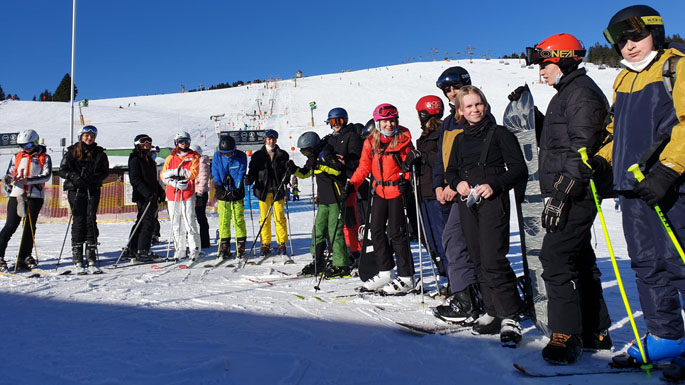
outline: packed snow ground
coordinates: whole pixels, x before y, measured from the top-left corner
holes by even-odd
[[[0,317],[4,330],[1,384],[286,384],[529,383],[558,383],[558,379],[534,379],[518,375],[511,366],[514,362],[543,371],[558,372],[605,368],[611,354],[586,354],[577,365],[567,368],[546,366],[539,354],[546,341],[527,319],[523,322],[525,337],[519,349],[501,349],[497,337],[475,337],[467,331],[446,335],[418,336],[397,325],[396,321],[431,326],[445,325],[430,314],[440,301],[415,295],[400,297],[353,296],[360,280],[352,278],[323,281],[320,291],[315,292],[313,279],[289,279],[312,259],[308,251],[312,222],[310,183],[301,180],[302,201],[289,203],[295,265],[283,265],[282,256],[240,269],[226,267],[154,270],[148,265],[115,270],[104,268],[105,274],[97,276],[49,276],[41,278],[0,277]],[[538,82],[537,71],[523,67],[516,60],[505,62],[478,60],[471,64],[464,62],[417,63],[293,80],[216,91],[91,101],[84,110],[85,120],[99,127],[98,143],[106,147],[127,147],[137,133],[148,132],[159,145],[169,145],[176,130],[186,130],[210,153],[217,143],[210,115],[226,114],[220,125],[222,130],[247,126],[276,129],[281,133],[280,146],[290,150],[300,133],[311,129],[309,102],[317,101],[314,131],[326,135],[325,114],[331,107],[344,106],[350,113],[351,121],[366,122],[374,106],[385,101],[399,106],[401,122],[418,138],[419,130],[413,106],[420,96],[440,93],[433,82],[446,67],[460,64],[468,69],[476,85],[482,86],[496,117],[501,120],[508,92],[527,81],[542,112],[555,90]],[[34,127],[50,147],[56,165],[60,156],[59,138],[68,137],[69,109],[65,103],[0,102],[0,126],[5,133]],[[611,332],[616,350],[624,350],[634,337],[616,283],[599,221],[595,225],[595,243],[607,301],[613,321]],[[641,333],[645,331],[618,213],[613,210],[613,201],[603,205],[618,264]],[[67,223],[39,223],[36,238],[42,269],[55,269]],[[132,223],[100,224],[100,256],[103,267],[112,266],[125,242]],[[563,377],[563,383],[657,383],[659,377],[635,373],[604,376]],[[590,74],[609,97],[616,72],[589,66]],[[516,272],[521,274],[520,247],[516,223],[512,222],[510,259]],[[424,286],[428,292],[436,286],[424,251]],[[17,251],[20,234],[15,234],[5,255],[11,262]],[[269,111],[273,99],[273,113],[254,119],[244,116],[255,110]],[[68,241],[59,269],[70,267]],[[210,235],[218,228],[216,215],[210,215]],[[162,239],[168,239],[168,221],[162,221]],[[412,246],[418,273],[419,249],[415,242]],[[254,238],[247,210],[249,246]],[[154,250],[165,253],[164,243]],[[8,157],[0,157],[0,164],[6,164]]]

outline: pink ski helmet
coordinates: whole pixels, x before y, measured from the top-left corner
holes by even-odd
[[[396,107],[388,103],[384,103],[379,105],[374,109],[373,116],[373,120],[377,122],[377,121],[391,119],[398,119],[399,117],[398,111]]]

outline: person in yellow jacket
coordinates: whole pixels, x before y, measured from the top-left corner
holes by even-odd
[[[666,46],[664,24],[660,14],[648,5],[635,5],[623,9],[614,15],[603,34],[624,59],[620,63],[625,67],[619,74],[614,84],[613,117],[607,129],[613,136],[613,140],[603,146],[590,163],[596,179],[610,179],[613,175],[613,188],[620,198],[623,210],[623,227],[632,268],[635,272],[638,292],[648,332],[642,343],[647,354],[647,361],[654,362],[677,357],[685,351],[685,333],[681,309],[680,295],[685,292],[685,266],[668,236],[653,207],[657,203],[671,222],[672,229],[681,243],[685,238],[685,188],[683,174],[685,170],[685,60],[676,60],[685,56],[683,50]],[[628,356],[615,357],[614,362],[642,363],[642,356],[635,342],[628,350]],[[638,163],[646,178],[638,183],[627,168]],[[581,165],[581,172],[590,173],[589,169]]]
[[[190,260],[196,260],[200,253],[200,237],[195,212],[195,180],[199,171],[199,155],[190,148],[191,139],[187,132],[181,131],[175,135],[174,140],[175,147],[165,161],[161,174],[162,180],[166,185],[165,191],[168,205],[170,221],[175,249],[174,260],[178,261],[186,257],[186,238],[190,252]]]

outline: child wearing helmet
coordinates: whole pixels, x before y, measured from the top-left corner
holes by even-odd
[[[73,218],[71,231],[72,237],[72,259],[78,274],[97,274],[101,272],[97,264],[97,239],[99,232],[97,228],[96,215],[100,199],[102,183],[109,173],[109,162],[103,148],[97,145],[95,141],[99,130],[94,126],[89,125],[82,128],[78,142],[67,148],[60,165],[60,177],[64,179],[63,188],[68,194],[68,198]],[[88,271],[83,264],[84,242],[86,248],[85,253],[88,266]]]
[[[372,188],[375,195],[371,209],[370,231],[379,273],[365,282],[363,286],[365,290],[382,292],[389,295],[405,294],[414,290],[414,264],[408,241],[406,203],[402,198],[409,195],[411,190],[410,174],[403,171],[402,164],[413,147],[409,130],[399,124],[399,116],[396,106],[385,103],[374,108],[373,117],[378,129],[373,130],[364,144],[359,166],[345,187],[347,194],[354,193],[370,173],[372,178]],[[397,265],[397,274],[392,270]],[[397,263],[392,259],[395,253]]]
[[[191,141],[190,135],[183,131],[176,134],[174,141],[175,147],[166,159],[161,172],[162,181],[166,184],[166,196],[175,250],[173,260],[178,261],[186,257],[186,238],[190,251],[190,260],[194,261],[199,257],[201,244],[195,210],[195,180],[199,171],[199,155],[190,148]]]
[[[215,188],[215,195],[217,202],[219,232],[220,242],[217,259],[225,260],[231,257],[230,247],[231,231],[231,221],[235,230],[237,257],[243,259],[245,255],[247,230],[244,215],[244,208],[245,186],[244,182],[247,166],[247,157],[244,152],[236,148],[235,140],[229,136],[222,136],[219,143],[219,149],[214,153],[212,163],[212,177]]]
[[[195,204],[195,210],[197,221],[199,226],[200,244],[201,249],[205,249],[210,247],[209,225],[206,213],[206,209],[209,198],[209,191],[210,187],[209,183],[211,179],[211,164],[208,156],[203,155],[201,147],[198,145],[194,145],[190,148],[197,153],[199,157],[199,163],[198,174],[195,181],[195,195],[196,199]]]
[[[685,289],[685,266],[675,245],[678,241],[682,247],[685,236],[685,119],[685,59],[685,47],[670,47],[664,43],[664,22],[657,10],[645,5],[634,5],[623,9],[613,16],[604,32],[605,38],[624,59],[620,61],[624,68],[615,79],[613,98],[614,113],[607,130],[613,134],[613,140],[603,146],[590,162],[595,178],[610,178],[608,170],[613,170],[613,188],[620,197],[623,213],[623,227],[632,269],[636,272],[637,288],[648,333],[643,337],[642,344],[650,362],[676,358],[685,351],[685,335],[680,298]],[[644,361],[637,344],[633,343],[627,352],[629,357],[615,357],[615,363],[624,359],[639,364]],[[669,222],[676,242],[669,237],[655,210],[657,204]],[[627,169],[637,163],[646,177],[639,183]]]
[[[44,184],[51,179],[52,162],[50,157],[46,152],[45,146],[38,144],[39,137],[36,131],[29,129],[21,131],[17,137],[17,143],[22,149],[11,158],[6,173],[3,178],[4,192],[9,195],[7,206],[7,216],[5,224],[0,233],[0,271],[4,272],[8,270],[4,257],[8,242],[19,226],[24,218],[24,222],[17,260],[15,265],[17,270],[29,270],[38,264],[36,259],[31,256],[36,227],[36,222],[44,201]]]
[[[524,307],[518,292],[516,277],[506,257],[509,247],[509,220],[510,206],[508,190],[527,179],[527,169],[516,137],[505,128],[494,123],[487,112],[487,101],[481,90],[471,85],[461,87],[456,98],[459,113],[463,120],[463,133],[457,136],[445,174],[451,188],[459,194],[459,213],[470,256],[475,264],[486,313],[475,321],[472,330],[474,334],[499,334],[502,345],[506,347],[515,347],[521,339],[521,330],[519,319]]]
[[[612,349],[612,342],[608,332],[611,322],[603,296],[600,275],[591,241],[591,231],[597,212],[593,197],[588,188],[590,178],[580,173],[581,158],[577,150],[584,147],[592,157],[601,145],[604,123],[609,107],[603,92],[579,65],[585,54],[584,45],[574,36],[566,32],[549,36],[533,48],[527,47],[527,65],[540,65],[540,75],[558,91],[548,104],[546,115],[536,114],[536,129],[539,133],[539,174],[540,190],[546,201],[542,214],[542,225],[546,230],[540,252],[540,258],[548,299],[548,323],[552,334],[548,343],[542,351],[542,358],[553,364],[571,364],[577,361],[583,349],[602,350]],[[508,97],[516,101],[525,87],[520,87]]]
[[[307,156],[307,161],[304,167],[297,167],[292,160],[288,160],[288,172],[299,178],[307,178],[315,174],[316,179],[317,193],[316,199],[318,206],[310,251],[315,259],[301,270],[301,274],[306,276],[317,275],[324,272],[325,277],[331,278],[351,276],[348,256],[343,233],[343,227],[347,213],[345,209],[345,198],[343,189],[346,178],[344,165],[340,162],[331,144],[320,139],[315,132],[310,131],[302,134],[298,139],[297,145],[303,155]],[[327,266],[327,261],[324,253],[327,248],[330,252],[330,266]]]

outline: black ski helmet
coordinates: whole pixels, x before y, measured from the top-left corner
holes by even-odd
[[[366,139],[375,128],[376,128],[374,119],[372,117],[366,124],[363,130],[362,131],[362,138]]]
[[[300,135],[297,142],[297,147],[300,149],[305,149],[309,148],[312,149],[318,146],[320,142],[320,138],[318,134],[312,131],[308,131]]]
[[[458,66],[454,66],[447,69],[440,75],[436,82],[436,86],[441,89],[445,94],[445,88],[448,86],[458,86],[471,85],[471,81],[469,73],[462,67]]]
[[[665,39],[665,31],[663,21],[660,14],[652,7],[645,5],[634,5],[625,8],[616,13],[611,19],[607,27],[604,31],[604,35],[606,39],[620,55],[620,49],[618,45],[626,31],[639,31],[645,28],[651,32],[655,49],[659,50],[664,47]]]
[[[222,152],[229,152],[234,151],[236,147],[234,138],[228,135],[225,135],[221,137],[219,145],[219,151]]]

